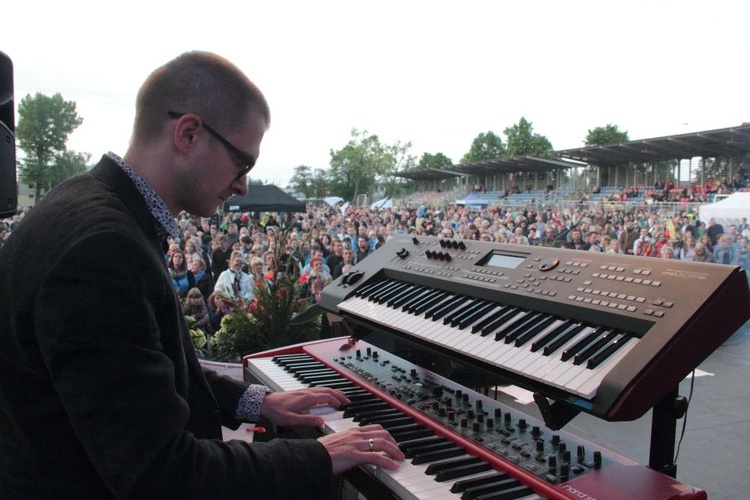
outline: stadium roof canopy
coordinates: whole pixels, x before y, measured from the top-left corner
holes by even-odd
[[[741,126],[708,131],[632,141],[621,143],[556,151],[555,154],[564,159],[580,161],[592,165],[605,167],[623,165],[630,163],[645,163],[697,157],[721,157],[741,155],[750,153],[750,123]]]
[[[584,164],[602,167],[686,159],[697,157],[720,157],[750,154],[750,123],[743,126],[657,138],[637,140],[622,143],[554,151],[553,158],[544,158],[528,156],[508,157],[468,164],[461,164],[435,169],[397,173],[398,177],[416,180],[439,180],[468,175],[488,175],[505,174],[513,172],[544,172],[575,167]]]
[[[486,175],[507,174],[513,172],[547,172],[553,170],[572,168],[582,164],[551,158],[545,158],[529,156],[516,156],[496,159],[467,164],[460,164],[442,168],[398,173],[397,176],[414,180],[438,180],[460,176],[477,175]]]

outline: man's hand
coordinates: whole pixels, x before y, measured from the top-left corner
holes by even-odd
[[[392,470],[398,469],[399,465],[396,461],[401,461],[406,458],[390,434],[379,425],[368,425],[366,426],[353,428],[342,432],[328,435],[323,437],[318,440],[326,449],[331,457],[333,474],[338,475],[356,466],[364,464],[370,464]]]
[[[266,395],[261,406],[260,415],[267,418],[276,425],[287,426],[298,425],[318,427],[323,425],[324,421],[320,416],[307,414],[306,411],[313,407],[324,405],[336,408],[349,401],[341,391],[323,387],[312,388],[276,393],[270,393]]]

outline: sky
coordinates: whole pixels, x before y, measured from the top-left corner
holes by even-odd
[[[239,66],[266,93],[273,119],[251,178],[285,187],[299,165],[325,169],[329,165],[330,151],[345,147],[354,129],[377,135],[384,144],[412,142],[411,155],[443,153],[458,164],[477,135],[490,130],[498,135],[524,117],[559,150],[581,147],[589,129],[614,123],[632,139],[643,139],[737,126],[750,120],[747,20],[750,16],[750,3],[735,0],[567,1],[436,0],[326,1],[141,1],[116,2],[24,0],[3,7],[0,47],[13,61],[16,106],[25,95],[61,93],[65,100],[75,101],[83,123],[69,138],[68,149],[92,154],[92,162],[108,151],[124,155],[130,137],[137,89],[152,70],[187,50],[206,50],[220,54]]]

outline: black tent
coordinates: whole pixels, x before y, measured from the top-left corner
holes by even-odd
[[[224,212],[306,212],[306,204],[300,201],[273,185],[248,185],[248,194],[245,196],[239,196],[235,195],[224,202],[223,206]]]

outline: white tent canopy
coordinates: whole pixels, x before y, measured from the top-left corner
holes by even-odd
[[[729,224],[738,224],[741,218],[745,218],[750,219],[750,192],[737,192],[732,194],[728,197],[718,202],[699,207],[699,214],[700,220],[707,223],[710,219],[714,219],[717,223],[722,225],[726,229]]]
[[[377,201],[371,204],[371,209],[381,209],[392,208],[393,206],[393,200],[389,197],[390,198],[385,198]]]
[[[334,197],[330,197],[324,198],[325,204],[326,202],[329,206],[333,206],[343,201],[343,199],[344,198],[332,196]]]

